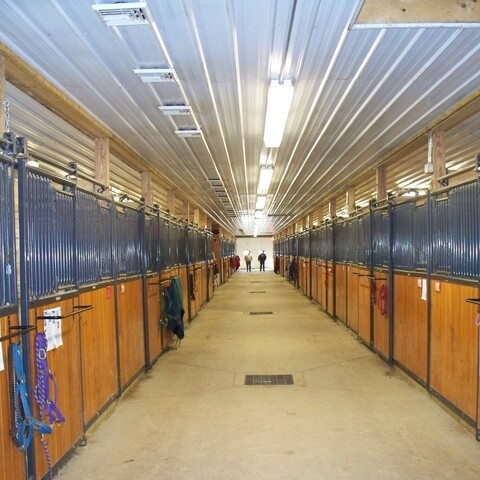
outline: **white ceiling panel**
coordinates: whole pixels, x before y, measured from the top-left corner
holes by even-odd
[[[268,152],[274,171],[260,233],[273,233],[296,217],[316,210],[331,198],[341,196],[347,187],[358,183],[357,202],[366,202],[374,190],[374,168],[387,152],[396,148],[480,87],[480,29],[450,26],[410,25],[399,28],[372,25],[352,30],[363,0],[147,0],[149,25],[107,27],[92,6],[93,1],[29,0],[3,0],[0,19],[0,40],[127,144],[223,226],[236,233],[241,229],[247,234],[252,232],[266,105],[269,80],[291,78],[295,91],[281,146]],[[31,139],[32,151],[57,158],[71,157],[91,169],[93,140],[74,134],[35,106],[33,100],[9,86],[8,92],[14,126]],[[478,149],[478,118],[447,132],[448,162],[452,169],[468,164]],[[429,181],[423,172],[424,152],[418,152],[401,165],[389,166],[389,184]],[[174,69],[176,83],[144,83],[133,69]],[[158,107],[166,105],[190,105],[191,116],[165,116]],[[219,178],[228,195],[227,204],[222,203],[208,179]],[[200,138],[180,138],[175,130],[201,128]]]

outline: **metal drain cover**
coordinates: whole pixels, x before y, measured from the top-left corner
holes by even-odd
[[[251,291],[248,293],[255,294],[262,293],[266,293],[266,291]]]
[[[261,311],[257,312],[249,312],[250,315],[273,315],[273,312],[271,311]]]
[[[265,386],[276,385],[294,385],[293,374],[278,374],[276,375],[245,375],[244,385],[261,385]]]

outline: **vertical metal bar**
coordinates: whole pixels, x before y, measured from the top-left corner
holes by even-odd
[[[188,312],[187,311],[189,323],[192,320],[191,315],[191,307],[192,293],[191,288],[192,288],[190,280],[190,259],[189,244],[188,239],[189,229],[188,225],[185,226],[183,234],[185,250],[186,277],[187,279],[187,292],[188,300],[187,304]]]
[[[388,206],[388,258],[388,317],[389,333],[388,356],[388,363],[392,365],[394,356],[394,310],[393,306],[394,294],[394,280],[393,257],[393,237],[394,239],[393,224],[392,203],[389,199]]]
[[[427,361],[426,384],[427,390],[430,390],[431,360],[431,308],[430,285],[433,263],[434,254],[433,235],[433,224],[432,219],[433,215],[433,207],[436,202],[436,198],[432,196],[431,192],[427,192],[427,264],[426,272],[427,292]]]
[[[138,226],[139,234],[141,257],[141,266],[143,301],[143,316],[144,338],[145,368],[147,370],[151,369],[149,334],[149,321],[148,298],[148,289],[147,266],[147,249],[146,232],[146,220],[145,207],[144,205],[139,216]]]
[[[19,234],[20,300],[20,321],[21,325],[28,325],[29,321],[29,294],[28,253],[27,245],[29,240],[28,237],[28,189],[26,173],[26,158],[19,157],[18,160],[18,199],[19,221]],[[26,386],[28,398],[32,400],[31,383],[28,379],[30,375],[31,369],[30,352],[29,343],[27,341],[24,349],[22,349],[23,355],[24,370],[27,377]],[[34,444],[32,441],[27,450],[25,458],[26,466],[27,479],[35,479],[35,457]]]

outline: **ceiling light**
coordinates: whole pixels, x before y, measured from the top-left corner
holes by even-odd
[[[264,143],[266,148],[275,148],[280,146],[282,139],[293,96],[293,88],[291,80],[285,80],[281,83],[273,79],[270,84],[268,92],[267,107],[264,135]]]
[[[267,193],[270,185],[273,173],[273,168],[269,167],[261,167],[257,191],[257,194],[261,195]]]
[[[117,26],[122,26],[143,25],[149,23],[146,7],[147,6],[146,2],[131,2],[129,3],[93,4],[92,8],[98,12],[106,26],[110,27]]]
[[[263,210],[266,204],[266,196],[258,195],[260,196],[257,196],[256,204],[255,208],[257,209],[255,210]]]
[[[166,105],[164,106],[160,106],[159,108],[164,114],[168,116],[185,115],[191,115],[191,107],[186,105]]]
[[[32,167],[38,168],[40,165],[38,161],[37,160],[29,159],[28,159],[26,163],[27,166]]]
[[[257,225],[254,226],[253,236],[256,237],[257,237],[259,228],[259,226]]]
[[[136,73],[144,83],[174,82],[177,82],[174,69],[168,68],[145,68],[143,69],[134,69],[134,73]]]
[[[256,210],[254,216],[255,219],[258,219],[262,218],[263,214],[264,213],[260,210]]]
[[[175,132],[179,137],[186,138],[192,138],[201,137],[202,133],[201,129],[179,129],[181,130],[176,130]]]

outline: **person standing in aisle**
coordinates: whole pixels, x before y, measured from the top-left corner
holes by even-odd
[[[247,271],[251,271],[251,263],[253,259],[253,258],[250,251],[248,251],[244,258],[246,265],[246,269]]]
[[[258,260],[260,264],[260,271],[265,271],[265,262],[267,257],[264,250],[262,250],[262,254],[261,252],[259,256],[258,255]]]

